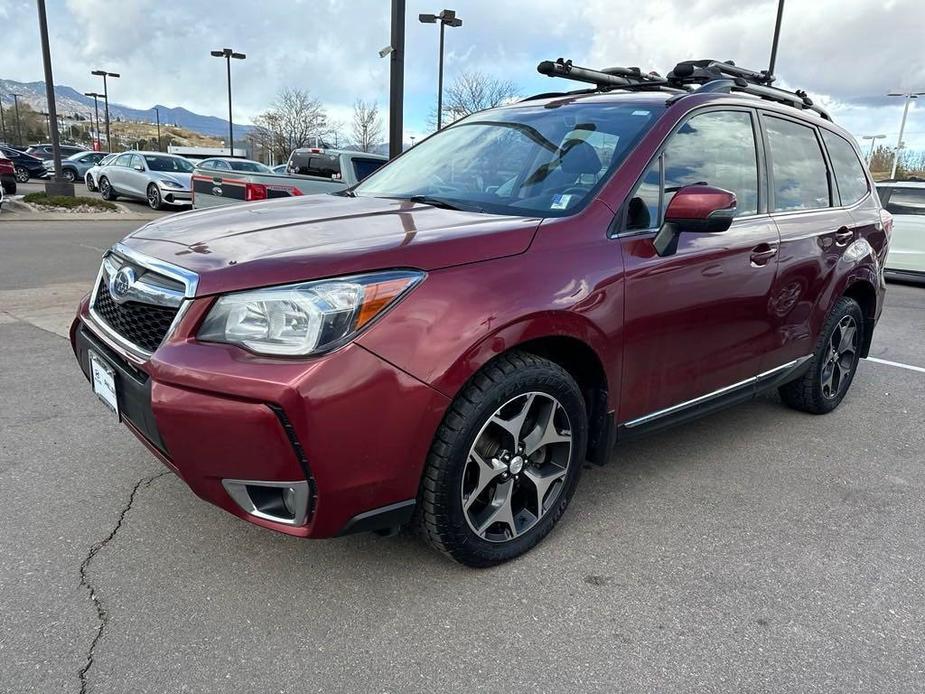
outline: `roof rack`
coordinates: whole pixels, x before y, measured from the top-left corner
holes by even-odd
[[[776,77],[767,70],[755,71],[736,66],[733,61],[701,60],[682,61],[664,78],[653,72],[644,73],[637,67],[619,67],[595,70],[573,65],[572,61],[560,58],[555,61],[542,61],[536,69],[542,74],[593,84],[596,91],[608,91],[614,89],[641,91],[656,90],[677,93],[668,103],[674,103],[690,93],[730,93],[734,91],[750,94],[760,98],[802,109],[812,110],[825,119],[832,120],[826,109],[814,104],[805,91],[799,90],[792,92],[771,86]],[[553,94],[537,95],[531,99],[553,96]]]

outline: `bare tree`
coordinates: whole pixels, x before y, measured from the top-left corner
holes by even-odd
[[[253,141],[260,143],[261,147],[273,153],[275,160],[284,161],[294,149],[308,145],[315,138],[320,138],[328,129],[326,112],[320,101],[312,96],[305,90],[284,88],[279,93],[273,107],[254,118]]]
[[[446,89],[443,101],[443,122],[452,122],[473,113],[514,101],[518,96],[518,89],[515,84],[507,80],[499,80],[478,71],[461,72]],[[436,121],[435,117],[431,120]]]
[[[369,103],[361,99],[357,99],[354,105],[352,131],[356,145],[364,152],[369,152],[371,147],[379,142],[381,138],[382,128],[377,102]]]

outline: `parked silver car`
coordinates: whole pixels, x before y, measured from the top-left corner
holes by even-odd
[[[271,169],[265,165],[259,162],[247,159],[232,158],[226,157],[214,157],[201,161],[196,164],[196,168],[212,171],[236,171],[252,173],[272,173]]]
[[[109,153],[103,152],[82,151],[72,155],[62,160],[61,164],[62,168],[62,175],[64,179],[72,183],[78,181],[83,180],[87,172],[91,168],[100,163]],[[44,165],[49,174],[54,174],[54,160],[45,160]]]
[[[99,175],[99,188],[103,198],[107,200],[115,200],[118,196],[122,196],[146,200],[152,209],[160,209],[165,205],[186,205],[192,202],[191,177],[194,167],[187,159],[179,156],[153,152],[131,151],[118,155]]]
[[[113,154],[108,154],[101,160],[87,171],[84,176],[84,181],[89,191],[98,191],[98,180],[103,168],[113,161],[119,154],[111,153]]]

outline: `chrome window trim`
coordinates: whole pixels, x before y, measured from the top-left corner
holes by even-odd
[[[624,423],[625,428],[633,428],[660,418],[708,401],[742,387],[756,384],[763,379],[790,368],[794,368],[812,358],[812,355],[806,355],[744,380],[721,388],[706,394],[642,416]]]
[[[174,334],[176,328],[191,305],[198,285],[198,274],[136,251],[119,242],[104,254],[89,300],[88,311],[93,323],[85,322],[100,338],[105,340],[111,347],[122,350],[140,362],[147,361],[153,354],[128,340],[111,327],[94,309],[100,284],[108,267],[112,267],[107,261],[109,256],[115,253],[146,269],[183,283],[185,289],[182,296],[165,288],[156,288],[156,293],[168,292],[179,298],[179,303],[163,304],[152,301],[141,301],[154,305],[173,307],[179,308],[161,344]]]

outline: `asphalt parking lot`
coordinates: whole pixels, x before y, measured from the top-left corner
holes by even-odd
[[[386,538],[364,535],[308,543],[258,529],[200,501],[111,417],[90,391],[63,336],[77,300],[91,283],[102,251],[134,226],[124,222],[0,223],[0,496],[6,509],[0,521],[0,692],[659,691],[922,691],[925,679],[925,372],[865,361],[842,408],[820,418],[786,410],[773,395],[620,448],[609,466],[587,469],[569,512],[551,536],[525,558],[491,570],[475,571],[452,564],[408,535]],[[891,285],[872,354],[881,359],[925,368],[925,288]]]

